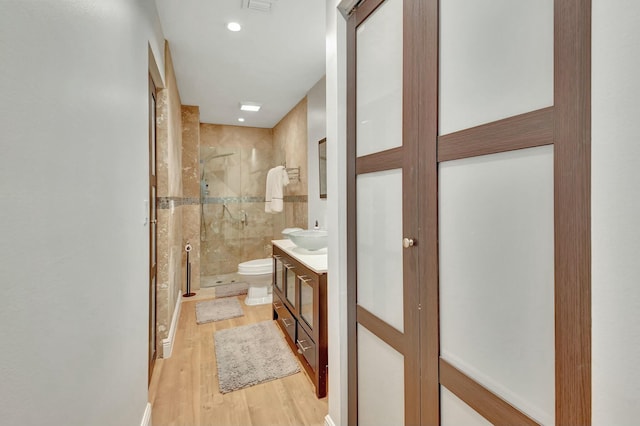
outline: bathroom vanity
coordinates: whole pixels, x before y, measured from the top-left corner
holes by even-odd
[[[293,352],[298,356],[306,372],[314,384],[318,398],[325,397],[327,392],[327,375],[328,371],[327,350],[327,260],[326,249],[313,252],[297,247],[289,240],[274,240],[273,245],[273,317],[283,331],[287,341]]]

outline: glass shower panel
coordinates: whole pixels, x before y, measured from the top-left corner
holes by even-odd
[[[271,141],[272,135],[268,129],[247,128],[235,126],[200,124],[199,178],[200,196],[200,276],[200,287],[209,287],[245,281],[237,273],[238,265],[245,261],[268,258],[272,253],[270,241],[274,239],[273,215],[265,214],[264,205],[266,177],[269,170],[275,166]]]
[[[403,30],[403,0],[387,0],[364,22],[357,28],[357,68],[356,72],[357,92],[356,109],[357,157],[397,147],[402,145],[402,134]]]
[[[206,196],[219,198],[222,197],[236,197],[241,196],[243,191],[242,184],[242,162],[241,153],[238,148],[203,147],[201,150],[201,189],[204,190]]]
[[[400,331],[404,331],[403,293],[402,200],[403,189],[402,184],[402,169],[363,174],[357,177],[357,279],[357,304]]]
[[[554,424],[555,410],[554,245],[554,207],[553,146],[540,147],[447,162],[440,165],[439,188],[440,300],[441,354],[442,358],[531,417],[545,425]]]
[[[229,216],[229,211],[236,213],[236,219],[240,214],[243,189],[241,183],[242,165],[241,150],[234,146],[209,146],[205,145],[200,147],[200,211],[201,215],[200,224],[201,253],[200,271],[202,288],[223,284],[227,284],[238,280],[235,275],[239,263],[245,260],[243,256],[244,229]],[[226,204],[228,211],[224,209]]]
[[[550,106],[554,104],[554,39],[553,0],[449,0],[440,2],[440,56],[439,131],[442,135]]]

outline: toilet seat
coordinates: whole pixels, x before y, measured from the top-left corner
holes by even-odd
[[[238,265],[238,273],[241,275],[256,275],[271,274],[272,270],[272,258],[265,258],[263,259],[257,259],[243,262]]]

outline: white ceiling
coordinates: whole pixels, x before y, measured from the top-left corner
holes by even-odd
[[[325,0],[274,0],[271,13],[242,8],[243,0],[156,0],[164,35],[169,42],[182,103],[200,106],[200,122],[272,128],[305,96],[307,92],[325,73]],[[241,112],[238,105],[242,101],[250,101],[262,104],[260,112]],[[242,31],[233,33],[225,28],[230,20],[242,24]],[[245,117],[245,123],[238,122],[238,117]]]

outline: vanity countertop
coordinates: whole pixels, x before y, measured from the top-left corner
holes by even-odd
[[[327,273],[327,248],[320,249],[315,251],[311,251],[298,247],[289,239],[283,239],[281,240],[273,240],[272,243],[278,247],[310,269],[319,274]]]

